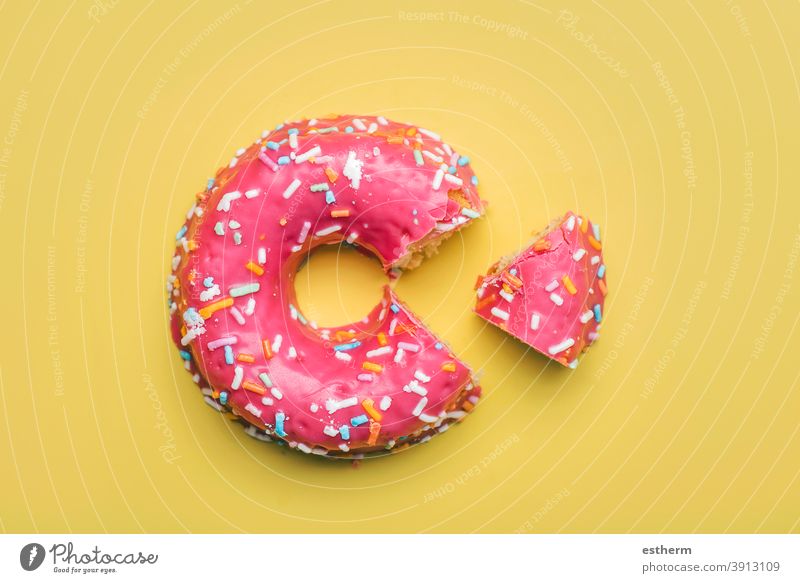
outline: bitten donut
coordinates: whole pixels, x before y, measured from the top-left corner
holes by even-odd
[[[167,287],[173,335],[185,364],[213,408],[233,412],[247,427],[248,433],[265,440],[279,440],[303,452],[338,457],[401,449],[443,431],[473,408],[481,392],[468,368],[386,286],[382,300],[362,322],[331,328],[320,327],[306,317],[295,299],[294,276],[301,262],[320,244],[350,244],[378,257],[387,272],[413,268],[445,238],[480,216],[485,211],[468,158],[457,153],[434,132],[378,117],[342,116],[281,124],[236,155],[201,192],[176,236],[177,246]]]
[[[485,276],[478,278],[475,312],[489,322],[501,328],[546,356],[565,366],[575,367],[581,354],[598,338],[607,288],[599,225],[569,211],[564,217],[552,222],[536,239],[534,243],[515,256],[506,257],[493,265]]]

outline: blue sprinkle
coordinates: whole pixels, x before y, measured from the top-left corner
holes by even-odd
[[[299,134],[299,130],[296,128],[292,128],[288,130],[288,134],[290,135],[294,135]]]
[[[213,178],[209,178],[207,182],[207,190],[211,190],[213,188],[215,181],[215,179]]]
[[[279,436],[284,437],[287,435],[284,429],[285,414],[279,411],[275,415],[275,433]]]
[[[347,440],[350,438],[349,429],[348,425],[344,425],[339,428],[339,432],[342,438],[342,439]]]
[[[367,423],[368,422],[368,418],[366,414],[363,414],[356,417],[352,417],[350,421],[352,425],[356,427]]]
[[[327,192],[326,190],[326,203],[329,204],[333,204],[337,201],[332,191],[328,190]]]
[[[601,308],[599,304],[596,304],[593,309],[596,322],[600,323],[602,320]]]
[[[413,209],[412,212],[413,215],[416,216],[417,216],[418,212],[417,209]]]
[[[214,282],[214,278],[211,276],[207,276],[209,277],[204,278],[203,283],[204,287],[209,288],[213,287]]]
[[[444,347],[443,346],[441,342],[436,342],[435,345],[434,344],[436,350],[440,350]]]
[[[478,180],[477,176],[473,175],[471,179],[472,184],[475,186],[479,185],[478,184]]]
[[[222,392],[221,392],[219,396],[219,400],[222,405],[226,405],[228,397],[228,393],[224,391]]]
[[[599,278],[603,278],[605,273],[606,268],[604,264],[601,264],[599,268],[598,267],[597,276]]]
[[[275,130],[279,130],[283,128],[285,124],[281,123],[275,126]]]
[[[178,240],[182,237],[184,236],[188,229],[187,225],[183,225],[179,231],[177,233],[175,238]]]
[[[344,133],[352,133],[354,130],[355,129],[351,126],[347,126],[344,131],[346,132]]]
[[[516,276],[517,274],[517,269],[515,268],[513,268],[509,270],[509,271],[511,275]]]
[[[449,166],[448,169],[448,173],[453,174],[457,173],[456,172],[456,170],[455,166]]]
[[[334,346],[334,351],[348,351],[356,348],[361,345],[361,341],[354,341],[352,342],[338,345]]]
[[[461,156],[458,160],[458,162],[457,162],[459,166],[463,166],[467,165],[470,161],[469,157],[465,156]]]
[[[187,360],[187,361],[191,359],[191,353],[187,351],[183,350],[180,350],[180,355],[183,360]]]
[[[234,363],[234,359],[233,352],[230,346],[226,345],[225,347],[224,345],[224,355],[226,363],[226,364],[231,365]]]
[[[598,241],[600,241],[600,228],[598,224],[592,224],[592,225],[594,236],[594,238]]]
[[[279,165],[286,165],[290,163],[290,159],[289,156],[280,156],[277,161]]]
[[[576,369],[578,364],[578,360],[576,359],[575,359],[569,363],[568,367],[571,369]]]
[[[277,151],[279,148],[279,144],[273,141],[268,141],[267,144],[267,148]]]
[[[392,303],[390,307],[391,311],[396,314],[397,312],[398,314],[400,310],[399,308],[396,304]]]
[[[242,240],[242,236],[240,232],[236,231],[233,236],[234,242],[236,245],[240,245]]]
[[[272,388],[273,384],[271,379],[266,372],[263,372],[258,375],[260,379],[264,384],[267,388]]]

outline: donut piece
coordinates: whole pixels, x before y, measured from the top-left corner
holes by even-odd
[[[474,311],[481,317],[512,335],[558,363],[573,368],[577,365],[579,356],[597,339],[603,315],[604,301],[607,291],[599,225],[569,211],[565,216],[552,222],[531,245],[515,256],[506,257],[494,264],[486,275],[477,279],[477,299]]]
[[[469,369],[386,286],[382,301],[360,322],[333,328],[321,328],[305,317],[295,297],[294,276],[301,262],[320,244],[350,244],[378,257],[387,272],[413,268],[444,239],[485,212],[469,162],[429,130],[368,116],[342,116],[281,124],[248,147],[238,151],[228,167],[221,168],[198,198],[176,236],[177,246],[167,287],[173,335],[185,364],[213,408],[234,413],[254,437],[281,441],[303,452],[338,457],[400,449],[443,431],[473,408],[480,394]]]

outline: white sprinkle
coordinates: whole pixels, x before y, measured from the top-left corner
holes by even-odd
[[[318,404],[314,403],[310,403],[312,404],[309,407],[309,408],[312,413],[316,413],[317,412],[319,408]]]
[[[233,157],[230,162],[229,165],[230,169],[231,168],[235,167],[238,162],[238,158],[237,157]]]
[[[420,347],[418,344],[413,344],[405,342],[398,342],[398,348],[415,353],[419,351]]]
[[[230,210],[231,202],[242,197],[241,192],[237,191],[234,191],[223,194],[216,208],[217,211],[223,211],[227,212]]]
[[[491,314],[498,318],[502,319],[503,320],[508,320],[509,316],[508,312],[500,309],[495,306],[491,310]]]
[[[311,454],[312,450],[308,445],[302,443],[298,443],[297,445],[297,449],[307,454]]]
[[[374,376],[370,373],[361,373],[357,375],[357,379],[360,381],[365,382],[371,382],[374,380]]]
[[[331,437],[335,437],[339,435],[339,433],[333,426],[327,425],[323,428],[323,433]]]
[[[395,354],[394,361],[396,363],[400,363],[405,353],[403,349],[399,348]]]
[[[291,247],[291,252],[297,252],[301,250],[303,246],[299,245],[295,245]]]
[[[560,306],[562,305],[564,301],[562,297],[554,293],[553,292],[550,296],[551,301],[557,305]]]
[[[504,290],[499,290],[499,295],[504,299],[509,302],[513,302],[514,298],[513,294],[509,293]]]
[[[247,302],[246,306],[244,309],[244,313],[249,316],[253,314],[255,308],[256,302],[254,298],[250,297]]]
[[[380,150],[377,146],[373,148],[373,155],[375,156],[379,156],[380,154]]]
[[[403,387],[403,392],[412,392],[421,396],[427,395],[427,390],[423,387],[420,386],[418,381],[413,380]]]
[[[540,314],[536,313],[534,313],[531,317],[530,328],[535,331],[539,328],[540,320]]]
[[[260,265],[264,265],[266,262],[266,248],[262,247],[258,249],[258,251],[257,260]]]
[[[595,265],[600,262],[600,257],[598,256],[593,256],[590,262],[593,265]]]
[[[464,181],[460,178],[452,174],[448,173],[444,174],[444,179],[449,182],[453,184],[458,186],[462,186]]]
[[[239,148],[236,152],[236,156],[240,156],[246,152],[246,149],[244,148]]]
[[[287,199],[291,197],[301,184],[301,182],[299,179],[295,178],[289,185],[283,193],[283,198]]]
[[[260,189],[256,188],[254,189],[246,190],[244,194],[247,199],[251,199],[254,198],[260,194]]]
[[[414,378],[421,382],[426,383],[431,380],[431,377],[430,377],[420,370],[419,370],[414,373]]]
[[[208,301],[221,294],[221,292],[218,284],[214,284],[212,287],[207,289],[200,292],[200,300],[204,302]]]
[[[449,156],[453,156],[453,152],[450,146],[446,143],[442,143],[442,147]]]
[[[586,253],[586,249],[580,248],[573,255],[574,262],[575,261],[580,261]]]
[[[295,347],[291,346],[288,351],[288,358],[293,359],[295,359],[297,357],[297,353]]]
[[[379,348],[368,351],[365,355],[369,358],[372,358],[389,354],[394,350],[391,346],[385,346]]]
[[[358,236],[358,234],[354,232],[351,232],[346,239],[348,243],[352,244]]]
[[[580,322],[585,324],[586,323],[590,321],[594,316],[593,312],[590,310],[585,311],[580,317]]]
[[[297,149],[298,145],[298,141],[296,132],[291,134],[289,134],[289,143],[292,150]]]
[[[270,392],[273,396],[275,399],[280,400],[284,397],[281,391],[276,387],[271,387]]]
[[[412,412],[413,417],[414,416],[419,416],[422,412],[428,401],[427,397],[422,397]]]
[[[282,336],[281,334],[277,334],[272,344],[272,349],[273,353],[277,353],[279,350],[281,346],[282,342]]]
[[[418,131],[423,134],[438,141],[442,141],[440,135],[431,131],[422,128],[418,128]]]
[[[439,169],[438,169],[434,177],[433,181],[432,186],[434,190],[438,190],[442,182],[444,176],[444,172],[441,168]]]
[[[217,411],[220,412],[223,410],[221,406],[209,396],[205,396],[204,399],[206,403]]]
[[[548,284],[544,289],[548,292],[553,292],[554,290],[558,288],[559,284],[557,280],[554,280]]]
[[[351,187],[357,190],[359,188],[362,175],[362,169],[364,162],[358,159],[355,151],[349,151],[347,160],[346,161],[342,172],[350,181]]]
[[[424,156],[439,164],[443,163],[443,158],[427,150],[423,150],[422,153]]]
[[[567,219],[565,225],[568,231],[572,231],[574,229],[575,223],[575,216],[573,215]]]
[[[426,423],[433,423],[437,421],[438,417],[433,416],[422,413],[418,416],[420,420]],[[430,435],[426,437],[430,438]]]
[[[298,243],[302,245],[305,241],[310,230],[311,226],[311,222],[305,220],[300,231],[298,238]]]
[[[344,452],[348,452],[349,451],[349,447],[347,444],[343,443],[338,445],[339,449]]]
[[[230,309],[230,313],[231,313],[233,317],[239,325],[244,325],[245,323],[245,319],[239,310],[234,306],[233,305]]]
[[[377,129],[377,124],[373,122],[374,123],[371,123],[367,131],[368,134],[370,134],[374,133]]]
[[[384,396],[381,400],[379,404],[379,408],[383,411],[385,411],[390,407],[392,403],[392,399],[388,396]]]
[[[231,384],[231,389],[235,391],[239,389],[243,378],[243,368],[237,365],[234,370],[234,376],[233,380]]]
[[[549,354],[554,355],[566,350],[574,345],[575,343],[574,339],[569,338],[555,345],[550,346],[548,350]]]
[[[295,163],[302,163],[308,160],[309,158],[317,156],[321,154],[321,150],[320,146],[315,146],[304,153],[300,154],[295,157]]]
[[[335,351],[335,356],[336,358],[345,362],[349,362],[352,360],[352,356],[342,351]]]
[[[354,396],[343,400],[337,401],[330,399],[327,400],[325,406],[328,412],[332,414],[341,409],[342,409],[358,405],[358,398]]]
[[[331,234],[341,230],[341,225],[335,225],[319,230],[314,234],[318,237],[323,237]]]
[[[260,418],[262,411],[254,405],[252,403],[248,403],[245,407],[245,411],[246,410],[256,417]]]
[[[389,335],[394,335],[394,332],[396,327],[398,323],[396,318],[393,318],[390,324],[388,332],[389,332]]]
[[[261,400],[262,404],[263,404],[267,406],[272,406],[274,403],[273,399],[265,396],[264,398],[263,396]]]
[[[377,119],[378,123],[385,126],[386,125],[388,125],[388,122],[385,117],[381,116],[378,116]]]
[[[367,128],[361,119],[355,118],[352,122],[355,127],[360,131],[366,131]]]

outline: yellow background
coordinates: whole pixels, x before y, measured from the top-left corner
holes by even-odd
[[[797,4],[788,2],[586,2],[565,6],[540,2],[246,2],[87,2],[5,2],[0,9],[0,225],[3,265],[0,365],[0,528],[4,531],[225,532],[588,532],[784,532],[800,530],[800,394],[796,358],[800,309],[799,114]],[[472,159],[489,216],[446,243],[440,254],[397,282],[398,293],[467,361],[482,371],[485,397],[473,415],[455,429],[405,454],[352,464],[326,461],[255,441],[204,404],[169,340],[163,289],[176,232],[196,190],[240,147],[280,120],[335,112],[375,113],[431,128]],[[501,255],[515,251],[553,217],[572,207],[602,224],[610,293],[600,340],[574,372],[550,363],[470,313],[475,276]],[[383,280],[374,263],[328,254],[312,262],[311,281],[332,283],[326,295],[302,289],[304,308],[324,318],[363,315]]]

